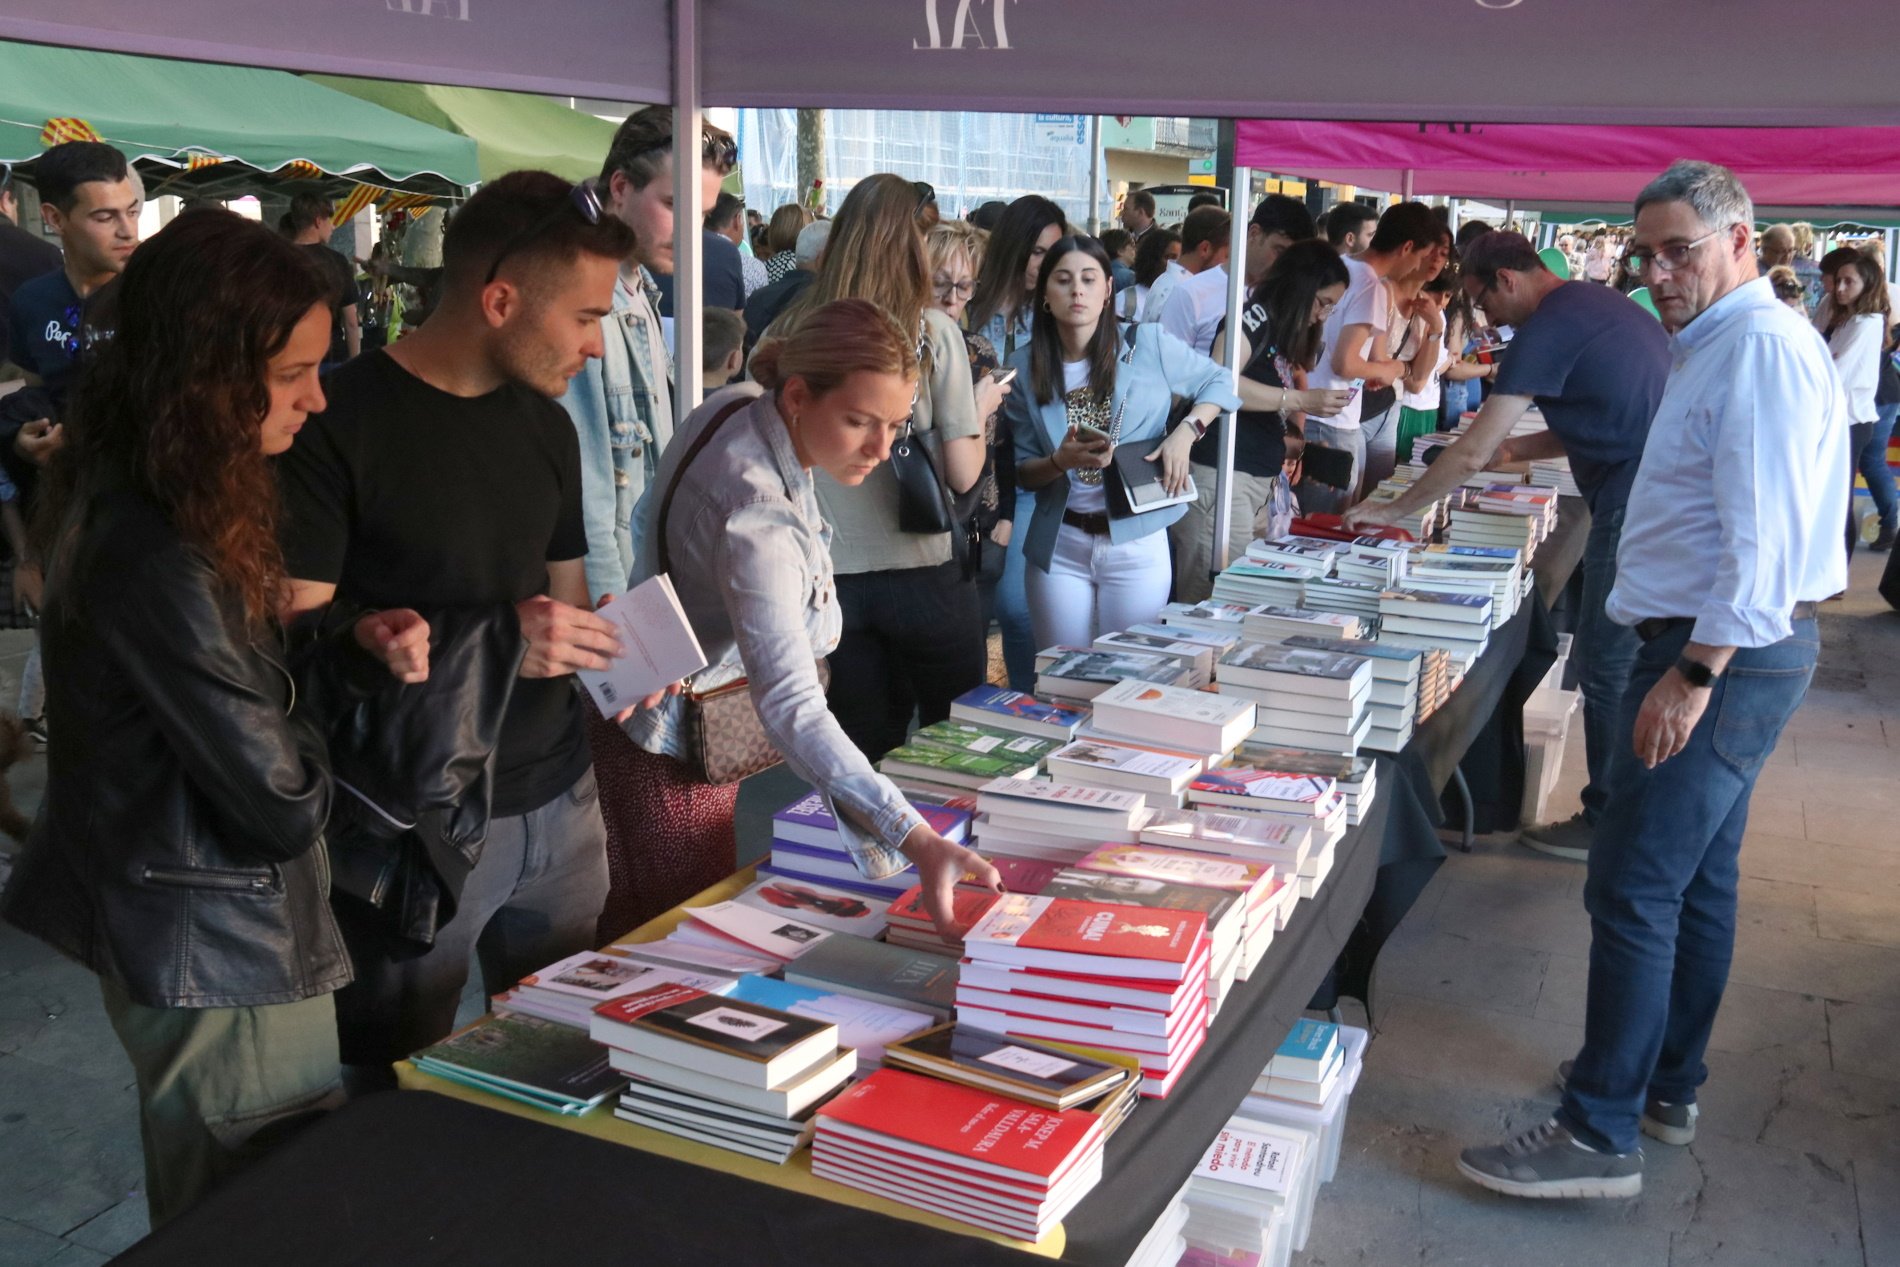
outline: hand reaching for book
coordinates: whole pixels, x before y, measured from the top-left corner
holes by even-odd
[[[913,862],[918,872],[924,904],[942,938],[953,943],[961,939],[963,931],[954,921],[954,890],[959,883],[968,883],[999,895],[1003,890],[1001,877],[995,868],[975,852],[956,844],[921,823],[910,832],[901,845],[901,852]]]

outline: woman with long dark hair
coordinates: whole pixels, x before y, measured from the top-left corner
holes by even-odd
[[[1345,391],[1304,387],[1305,375],[1317,364],[1323,345],[1323,324],[1345,291],[1350,276],[1338,252],[1321,238],[1288,245],[1253,291],[1242,312],[1240,397],[1230,495],[1233,507],[1228,543],[1230,557],[1243,553],[1257,519],[1274,498],[1285,466],[1287,424],[1301,416],[1333,417],[1349,398]],[[1189,461],[1199,497],[1170,530],[1177,601],[1199,602],[1211,596],[1220,434],[1218,423],[1192,448]],[[1212,358],[1225,362],[1225,331],[1214,339]]]
[[[985,335],[1006,362],[1028,340],[1033,318],[1033,300],[1046,254],[1066,231],[1066,218],[1060,207],[1048,198],[1028,194],[1010,203],[990,232],[990,238],[965,321],[970,330]]]
[[[1884,272],[1879,263],[1857,249],[1841,248],[1821,260],[1828,293],[1817,320],[1828,343],[1848,401],[1850,424],[1850,511],[1845,543],[1850,560],[1860,531],[1852,515],[1851,486],[1861,467],[1862,455],[1871,445],[1879,420],[1878,394],[1881,364],[1885,356],[1892,313]],[[1891,515],[1892,484],[1890,478],[1882,490],[1869,485],[1883,523]],[[1880,505],[1881,494],[1885,492],[1889,505]]]
[[[1168,598],[1171,576],[1166,528],[1182,516],[1182,504],[1138,513],[1111,513],[1108,482],[1116,446],[1129,445],[1155,465],[1169,494],[1181,492],[1188,480],[1188,450],[1221,411],[1239,406],[1220,366],[1154,324],[1123,327],[1114,310],[1108,257],[1093,238],[1069,237],[1058,240],[1045,256],[1038,284],[1032,340],[1008,361],[1028,383],[1006,405],[1015,433],[1019,488],[1036,492],[1036,506],[1026,534],[1027,594],[1037,646],[1089,646],[1096,636],[1155,618]],[[1174,395],[1190,397],[1195,403],[1171,435],[1166,432]]]
[[[1182,236],[1176,231],[1157,226],[1141,237],[1138,243],[1133,268],[1136,282],[1122,294],[1120,316],[1127,321],[1158,321],[1160,314],[1147,312],[1147,301],[1156,281],[1178,261],[1182,252]]]
[[[329,346],[333,291],[305,251],[227,211],[187,211],[133,254],[119,285],[116,337],[101,347],[81,383],[40,521],[42,554],[49,562],[43,629],[51,736],[45,803],[6,899],[4,916],[98,973],[107,1013],[137,1075],[152,1223],[174,1217],[295,1121],[339,1099],[337,1039],[331,996],[352,971],[329,907],[323,836],[332,787],[321,735],[294,698],[276,618],[288,588],[276,534],[279,500],[268,458],[289,448],[308,414],[325,406],[317,372]],[[409,682],[427,675],[427,628],[413,611],[366,616],[354,629],[356,646]]]

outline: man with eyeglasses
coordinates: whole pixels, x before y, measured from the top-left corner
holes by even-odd
[[[601,323],[603,355],[587,365],[560,399],[580,436],[588,592],[595,599],[625,590],[636,558],[634,508],[650,482],[674,430],[673,367],[662,323],[662,292],[655,278],[670,278],[674,270],[673,110],[655,105],[631,114],[617,129],[597,182],[609,212],[634,231],[635,249],[622,264],[614,289],[612,311]],[[730,134],[707,124],[702,135],[702,195],[707,209],[716,205],[722,180],[736,164],[736,147]],[[722,236],[706,231],[731,252],[732,296],[707,296],[707,307],[744,307],[735,247]]]
[[[1641,1135],[1678,1147],[1694,1140],[1703,1060],[1727,980],[1734,945],[1740,849],[1754,783],[1811,681],[1819,647],[1815,605],[1847,583],[1838,529],[1846,514],[1849,421],[1846,397],[1821,337],[1757,275],[1751,199],[1732,172],[1712,164],[1680,160],[1638,195],[1632,256],[1672,334],[1670,371],[1629,501],[1608,615],[1643,640],[1620,714],[1623,737],[1609,771],[1609,799],[1590,858],[1585,898],[1593,930],[1583,1046],[1558,1069],[1563,1102],[1554,1118],[1502,1145],[1464,1151],[1459,1170],[1487,1189],[1529,1198],[1634,1196],[1642,1187]]]
[[[1587,860],[1597,823],[1605,811],[1612,754],[1621,743],[1617,714],[1637,648],[1637,636],[1605,615],[1605,604],[1616,580],[1616,559],[1629,495],[1669,368],[1669,339],[1653,317],[1612,288],[1561,279],[1547,269],[1533,245],[1520,234],[1498,231],[1475,238],[1461,252],[1461,274],[1466,293],[1492,322],[1514,327],[1491,391],[1463,436],[1443,452],[1414,485],[1393,502],[1358,507],[1347,514],[1347,525],[1363,531],[1390,524],[1419,506],[1445,496],[1478,471],[1517,462],[1566,457],[1593,518],[1580,567],[1573,653],[1583,700],[1587,778],[1579,811],[1565,819],[1525,829],[1520,840],[1533,849],[1578,861]],[[1533,403],[1540,409],[1549,429],[1508,439]]]
[[[294,612],[315,612],[330,605],[498,615],[520,636],[459,661],[459,680],[440,683],[445,711],[481,712],[457,692],[505,693],[506,706],[492,754],[486,840],[457,892],[438,867],[452,914],[424,953],[400,959],[365,906],[337,904],[358,975],[336,1000],[343,1058],[357,1088],[387,1082],[387,1064],[449,1033],[475,950],[489,994],[536,968],[592,946],[608,881],[605,835],[574,672],[606,668],[621,649],[612,624],[594,613],[584,571],[581,465],[574,426],[552,401],[601,349],[600,325],[634,234],[620,219],[604,214],[599,191],[543,172],[519,171],[485,185],[460,209],[445,233],[443,295],[427,321],[409,336],[342,365],[325,380],[326,406],[277,465],[284,498],[283,544]]]

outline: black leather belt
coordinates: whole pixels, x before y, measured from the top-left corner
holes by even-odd
[[[1063,514],[1063,524],[1077,528],[1092,536],[1107,536],[1110,531],[1108,514],[1100,512],[1085,513],[1065,510]]]
[[[1696,617],[1657,617],[1639,621],[1634,628],[1643,642],[1648,643],[1675,630],[1694,625]],[[1790,614],[1790,620],[1814,619],[1817,614],[1817,605],[1809,600],[1795,604]]]

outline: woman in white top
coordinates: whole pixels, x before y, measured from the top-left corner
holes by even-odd
[[[1866,255],[1856,252],[1837,261],[1829,282],[1828,326],[1824,331],[1847,398],[1850,422],[1850,486],[1863,449],[1871,441],[1878,415],[1875,398],[1891,312],[1884,275],[1879,265]],[[1850,558],[1857,534],[1851,511],[1845,540]]]

